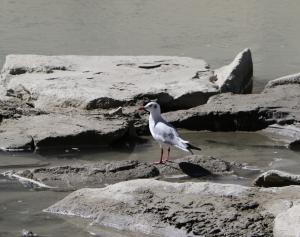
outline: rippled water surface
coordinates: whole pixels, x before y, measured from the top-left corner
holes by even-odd
[[[237,52],[248,46],[253,50],[255,77],[255,87],[258,91],[266,81],[283,75],[299,72],[300,52],[299,42],[300,38],[300,2],[296,0],[253,0],[249,1],[229,0],[185,0],[155,0],[149,1],[137,0],[20,0],[0,0],[0,66],[4,61],[5,55],[14,53],[21,54],[73,54],[96,55],[167,55],[188,56],[205,59],[214,67],[221,66],[231,61]]]

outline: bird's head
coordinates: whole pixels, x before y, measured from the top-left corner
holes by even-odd
[[[159,114],[161,113],[160,106],[158,103],[154,102],[150,102],[148,103],[144,106],[141,107],[140,110],[144,110],[149,112],[153,114]]]

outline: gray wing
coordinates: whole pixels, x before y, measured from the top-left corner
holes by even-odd
[[[158,121],[155,125],[154,129],[155,131],[155,138],[160,141],[167,144],[172,145],[186,151],[188,151],[187,148],[187,144],[188,142],[180,138],[175,128],[171,125],[168,124],[170,123],[165,123],[165,121]]]

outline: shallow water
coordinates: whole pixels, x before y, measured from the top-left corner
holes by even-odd
[[[43,236],[100,236],[135,236],[131,233],[117,232],[110,230],[89,225],[88,221],[83,223],[75,218],[64,218],[59,216],[43,213],[42,210],[69,194],[65,192],[41,191],[33,191],[25,188],[20,184],[14,181],[8,180],[0,176],[0,236],[20,236],[22,229],[29,229]],[[299,172],[300,162],[300,153],[291,151],[286,148],[279,142],[275,142],[264,136],[258,133],[240,132],[232,133],[216,132],[194,132],[182,130],[180,132],[181,136],[191,141],[196,145],[200,146],[203,150],[197,153],[216,157],[231,161],[236,161],[247,164],[249,169],[239,173],[238,176],[231,176],[219,178],[214,178],[211,182],[230,183],[237,183],[245,185],[250,185],[254,177],[260,172],[274,168],[291,172]],[[78,161],[93,162],[101,160],[108,160],[106,161],[134,159],[146,161],[153,161],[159,158],[159,146],[149,137],[145,137],[147,142],[132,147],[124,148],[112,148],[104,150],[80,150],[76,148],[62,151],[52,150],[38,154],[26,153],[0,153],[0,172],[9,169],[16,168],[68,164]],[[168,181],[200,181],[184,176],[166,177]],[[172,148],[171,153],[172,159],[180,158],[187,153]]]
[[[19,54],[48,54],[53,55],[60,54],[109,55],[165,55],[188,56],[205,59],[214,67],[219,67],[230,62],[237,53],[246,47],[250,47],[253,53],[255,76],[255,90],[260,90],[266,81],[272,79],[299,71],[300,53],[299,43],[300,39],[300,2],[295,0],[253,0],[249,1],[229,0],[189,0],[185,1],[177,0],[154,0],[150,1],[138,0],[75,0],[0,0],[0,66],[4,61],[5,55],[14,53]]]

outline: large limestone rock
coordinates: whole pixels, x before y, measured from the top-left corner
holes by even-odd
[[[77,190],[45,210],[47,212],[84,218],[89,220],[95,225],[105,226],[117,229],[158,236],[225,236],[234,237],[238,235],[243,237],[256,236],[296,237],[299,232],[299,206],[300,186],[294,186],[275,188],[259,188],[228,184],[221,184],[206,182],[196,182],[174,183],[149,179],[140,179],[118,183],[102,188],[88,188]],[[276,218],[274,226],[274,216]]]
[[[236,236],[236,232],[241,236],[245,236],[249,233],[258,234],[261,236],[271,236],[272,228],[272,218],[265,214],[259,214],[261,208],[257,202],[253,201],[249,198],[250,188],[237,185],[208,183],[204,182],[193,183],[189,182],[185,183],[172,183],[148,179],[146,180],[136,180],[118,183],[101,189],[83,189],[76,191],[44,211],[48,212],[91,219],[94,225],[102,225],[115,228],[120,230],[124,230],[143,233],[156,236]]]
[[[206,62],[200,59],[195,59],[184,57],[152,56],[52,56],[30,55],[11,55],[7,56],[2,72],[0,85],[5,88],[6,97],[16,97],[31,103],[37,108],[45,110],[55,107],[76,107],[88,109],[94,109],[98,108],[105,109],[112,108],[132,103],[144,98],[157,99],[166,110],[188,108],[205,103],[211,95],[226,92],[242,93],[252,91],[252,61],[250,49],[244,49],[234,60],[231,64],[215,71],[211,70]]]
[[[251,91],[252,77],[252,64],[251,53],[249,49],[244,49],[234,60],[231,64],[215,71],[211,70],[204,60],[184,57],[146,56],[65,56],[17,55],[8,55],[1,73],[0,88],[0,150],[30,150],[52,146],[60,146],[64,147],[109,145],[123,138],[127,135],[136,135],[131,126],[137,118],[133,117],[136,105],[145,99],[157,99],[165,110],[188,108],[205,103],[211,95],[229,91],[237,93],[243,93]],[[226,84],[226,88],[222,86]]]

